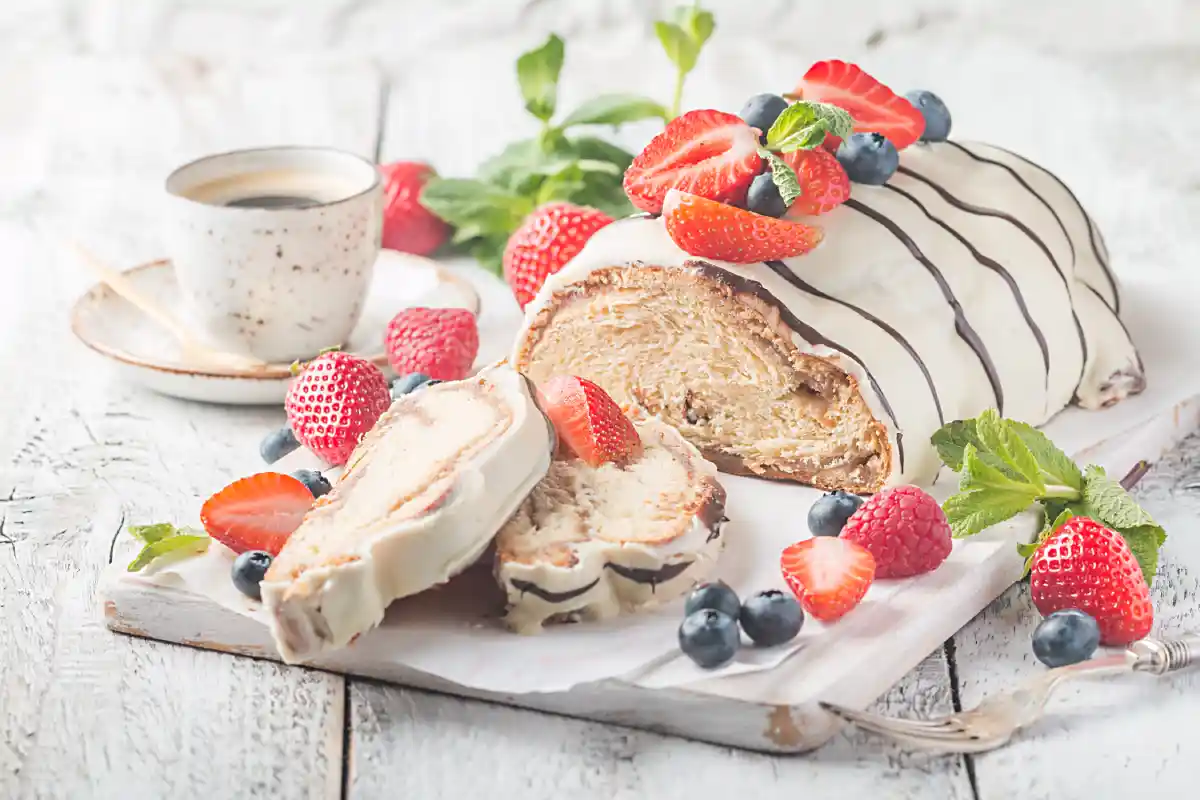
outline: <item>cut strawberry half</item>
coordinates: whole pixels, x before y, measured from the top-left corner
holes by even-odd
[[[916,142],[924,131],[924,117],[909,101],[898,95],[857,66],[840,60],[829,60],[814,63],[788,98],[827,103],[842,108],[854,119],[854,132],[873,132],[885,135],[899,151]]]
[[[656,213],[661,211],[668,191],[673,188],[713,200],[732,202],[744,200],[749,184],[761,170],[762,160],[759,154],[759,132],[734,115],[719,111],[702,109],[689,112],[672,120],[644,149],[633,161],[624,176],[624,189],[632,203],[641,210]]]
[[[610,461],[624,467],[642,454],[642,443],[634,425],[607,393],[593,382],[574,376],[556,376],[539,387],[540,406],[552,423],[559,438],[560,444],[567,452],[595,467]]]
[[[266,472],[253,475],[234,482],[212,496],[204,503],[200,516],[204,528],[211,537],[238,553],[253,550],[263,550],[276,557],[288,538],[300,525],[314,501],[312,493],[301,481],[289,475]]]
[[[794,257],[812,250],[823,238],[823,229],[788,220],[772,218],[677,190],[670,190],[662,212],[666,228],[674,243],[692,256],[736,263],[750,263]]]
[[[833,537],[815,537],[786,547],[781,554],[781,570],[785,580],[805,611],[815,618],[824,622],[832,622],[842,617],[860,603],[875,578],[875,560],[870,552],[855,542]]]
[[[794,170],[802,192],[788,210],[788,216],[818,215],[831,211],[851,196],[850,180],[845,170],[833,154],[823,149],[799,150],[784,154],[780,157]]]

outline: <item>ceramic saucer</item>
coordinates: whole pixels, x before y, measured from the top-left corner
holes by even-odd
[[[97,284],[77,301],[71,315],[72,331],[84,344],[113,363],[121,377],[159,392],[184,399],[238,405],[282,404],[291,377],[290,364],[270,364],[243,370],[222,370],[186,362],[174,337],[104,285]],[[373,282],[361,318],[344,349],[372,360],[390,375],[383,346],[385,326],[400,309],[414,306],[466,308],[480,314],[480,295],[459,270],[451,270],[431,260],[384,249],[376,265]],[[125,273],[136,289],[179,318],[184,318],[181,293],[170,261],[160,260],[134,267]]]

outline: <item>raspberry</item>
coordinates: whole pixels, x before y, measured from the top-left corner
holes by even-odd
[[[846,522],[840,537],[856,542],[871,552],[876,561],[876,576],[883,579],[908,577],[932,571],[946,559],[952,548],[951,530],[943,511],[931,496],[915,486],[900,486],[883,490],[869,499]]]
[[[469,310],[454,308],[424,308],[416,307],[403,310],[393,318],[387,327],[385,343],[390,365],[398,375],[420,373],[440,381],[463,379],[468,375],[478,352],[479,340],[475,317]]]

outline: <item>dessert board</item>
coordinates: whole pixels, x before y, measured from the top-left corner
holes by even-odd
[[[484,611],[495,588],[484,569],[468,572],[440,589],[393,604],[383,625],[346,648],[311,662],[317,668],[523,707],[653,730],[711,742],[762,751],[799,752],[820,746],[838,726],[816,705],[820,700],[864,708],[1020,577],[1021,563],[1013,547],[1033,534],[1039,521],[1030,513],[957,543],[949,559],[936,571],[904,582],[878,582],[857,611],[828,627],[809,619],[795,643],[775,651],[745,650],[733,664],[708,674],[679,656],[673,641],[682,603],[670,604],[660,611],[600,623],[560,626],[533,638],[504,633]],[[1126,475],[1140,460],[1152,461],[1200,426],[1200,381],[1188,368],[1189,354],[1200,346],[1200,331],[1173,329],[1164,321],[1185,319],[1195,291],[1143,277],[1127,283],[1126,322],[1142,350],[1149,386],[1145,393],[1099,413],[1069,409],[1045,427],[1051,438],[1078,460],[1101,465],[1113,476]],[[100,586],[107,626],[118,632],[272,660],[279,657],[258,607],[229,587],[227,554],[214,544],[207,555],[150,573],[130,574],[124,568],[134,544],[124,536]],[[722,475],[728,494],[727,552],[717,573],[742,593],[780,584],[776,563],[780,546],[807,536],[802,518],[818,491],[792,485]],[[476,275],[485,311],[504,300],[492,278]],[[943,473],[932,491],[945,497],[953,491],[954,477]],[[246,472],[262,468],[247,459]]]

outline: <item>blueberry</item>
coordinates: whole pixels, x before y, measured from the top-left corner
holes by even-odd
[[[807,522],[809,529],[814,536],[838,536],[851,515],[864,503],[864,499],[841,490],[837,490],[825,494],[814,502],[808,511]]]
[[[715,609],[701,609],[685,617],[678,631],[679,645],[683,653],[693,660],[696,664],[706,669],[712,669],[725,665],[734,659],[740,645],[739,631],[735,618]]]
[[[408,394],[425,385],[440,382],[434,381],[428,376],[421,373],[411,373],[397,378],[392,384],[391,389],[392,398],[396,399],[404,395]]]
[[[772,217],[780,217],[786,212],[787,208],[771,175],[769,172],[758,175],[754,178],[748,190],[746,205],[747,210],[762,215]]]
[[[271,464],[287,455],[299,447],[299,443],[290,427],[284,426],[268,434],[262,441],[260,445],[260,455],[267,464]]]
[[[854,133],[839,146],[836,156],[846,172],[851,181],[862,184],[883,185],[894,173],[899,165],[899,155],[893,143],[881,134],[875,133]]]
[[[788,106],[788,102],[781,96],[767,93],[753,96],[744,105],[739,115],[747,124],[761,131],[763,142],[770,127]]]
[[[327,478],[318,470],[301,469],[290,474],[303,483],[315,499],[328,493],[331,489],[331,484]]]
[[[710,609],[720,611],[729,616],[736,619],[741,611],[741,603],[735,591],[722,581],[699,583],[688,595],[685,602],[684,615],[688,616],[699,610]]]
[[[931,142],[944,141],[948,138],[952,121],[950,113],[943,101],[935,94],[926,90],[916,90],[905,95],[906,99],[921,112],[925,121],[925,129],[920,139]]]
[[[1048,667],[1057,667],[1085,661],[1093,655],[1099,645],[1100,635],[1097,622],[1090,615],[1075,609],[1067,609],[1052,613],[1041,621],[1033,633],[1032,643],[1035,656]]]
[[[768,589],[757,593],[749,597],[742,606],[739,617],[742,629],[755,644],[766,647],[783,644],[794,639],[801,629],[804,619],[804,615],[799,603],[793,595],[776,589]]]
[[[233,564],[231,572],[232,580],[236,588],[248,597],[257,600],[261,600],[260,585],[274,558],[269,553],[262,551],[247,551],[238,555]]]

